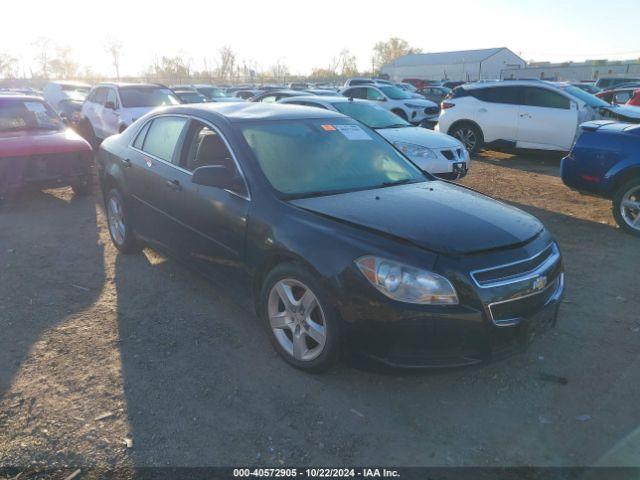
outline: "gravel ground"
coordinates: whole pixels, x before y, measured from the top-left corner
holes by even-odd
[[[135,256],[118,255],[110,243],[98,198],[74,198],[69,189],[25,193],[18,203],[3,206],[0,215],[0,467],[66,466],[99,468],[144,466],[281,465],[515,466],[640,465],[640,407],[640,315],[638,291],[640,241],[621,232],[614,224],[608,201],[578,195],[564,187],[557,176],[558,158],[536,155],[512,155],[489,152],[474,162],[465,184],[520,207],[540,217],[558,238],[565,257],[567,292],[558,328],[541,338],[526,353],[480,368],[414,373],[379,370],[344,364],[325,375],[308,375],[292,369],[277,357],[253,314],[225,298],[192,271],[150,250]],[[567,384],[544,380],[541,373],[565,377]]]

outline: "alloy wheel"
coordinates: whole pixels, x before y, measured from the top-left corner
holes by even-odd
[[[460,127],[455,131],[453,136],[459,139],[465,146],[468,151],[473,151],[476,145],[477,141],[476,133],[471,128],[465,127]]]
[[[109,230],[113,239],[116,244],[121,245],[125,242],[126,229],[124,218],[124,213],[120,199],[116,195],[112,195],[107,202],[107,214]]]
[[[640,185],[636,185],[625,193],[620,204],[620,213],[626,224],[631,228],[640,232]]]
[[[319,301],[315,294],[308,286],[297,280],[287,278],[279,281],[272,287],[268,299],[268,313],[270,325],[275,337],[282,348],[295,359],[301,361],[312,361],[322,353],[326,343],[326,318]]]

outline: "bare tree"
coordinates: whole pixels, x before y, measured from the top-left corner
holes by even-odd
[[[114,37],[108,37],[104,47],[106,52],[110,55],[111,62],[115,70],[117,80],[120,80],[120,63],[122,48],[122,42],[118,39]]]
[[[0,53],[0,78],[14,78],[17,76],[18,66],[18,59],[8,54],[4,53]]]
[[[49,72],[50,52],[52,45],[52,40],[48,37],[40,36],[32,43],[32,47],[36,50],[36,55],[35,60],[38,66],[39,70],[36,74],[41,77],[45,79],[49,77]]]
[[[271,66],[270,71],[271,75],[276,81],[285,82],[286,78],[289,74],[289,70],[285,63],[284,65],[283,59],[279,58],[276,63]]]
[[[67,79],[76,77],[79,69],[79,64],[72,59],[71,53],[72,51],[70,47],[66,46],[63,47],[59,46],[55,48],[56,56],[49,61],[49,71],[53,77],[61,79]]]
[[[390,63],[400,57],[409,54],[420,53],[422,49],[410,47],[407,41],[393,36],[390,40],[377,42],[374,47],[374,58],[372,67],[374,70],[379,68],[386,64]]]
[[[219,51],[220,57],[218,71],[218,76],[223,79],[229,78],[231,80],[235,72],[236,56],[231,47],[227,46],[223,46]]]

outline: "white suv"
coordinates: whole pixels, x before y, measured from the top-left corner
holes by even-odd
[[[562,88],[548,82],[531,80],[533,81],[510,81],[467,84],[457,88],[441,103],[441,112],[436,130],[443,132],[458,138],[464,143],[470,153],[476,153],[484,144],[490,144],[521,148],[566,151],[570,150],[580,123],[600,117],[597,105],[582,95],[574,94],[570,87]]]
[[[420,124],[427,127],[433,127],[438,119],[439,108],[437,104],[428,100],[422,99],[414,98],[407,92],[393,85],[363,85],[345,88],[341,91],[342,95],[352,98],[368,100],[377,102],[380,106],[394,113],[403,119],[415,124]]]
[[[84,103],[81,111],[80,132],[94,147],[106,138],[123,131],[136,120],[153,109],[160,106],[180,104],[181,102],[169,88],[156,84],[146,84],[102,83],[97,85],[92,89]]]

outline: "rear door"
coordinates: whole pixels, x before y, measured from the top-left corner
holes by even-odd
[[[568,151],[571,147],[576,134],[578,123],[578,113],[577,104],[564,95],[554,89],[539,87],[524,87],[524,101],[520,108],[518,122],[517,147]]]
[[[479,102],[475,109],[474,118],[481,127],[484,137],[485,142],[490,142],[503,141],[509,143],[515,143],[517,140],[517,130],[519,110],[522,97],[522,88],[517,86],[508,86],[504,87],[491,87],[474,90],[470,90],[472,96],[476,98]]]
[[[97,137],[101,139],[106,138],[103,116],[104,105],[106,100],[106,87],[98,87],[92,100],[87,112],[87,116],[92,126]]]
[[[135,218],[135,224],[140,233],[149,241],[154,243],[166,250],[174,250],[175,226],[173,215],[174,194],[181,189],[181,185],[190,183],[190,173],[180,167],[179,160],[179,146],[185,133],[188,118],[183,116],[165,115],[154,118],[149,123],[143,141],[139,143],[137,152],[139,156],[131,167],[132,175],[138,167],[143,170],[144,184],[138,188],[138,200],[140,207]]]

